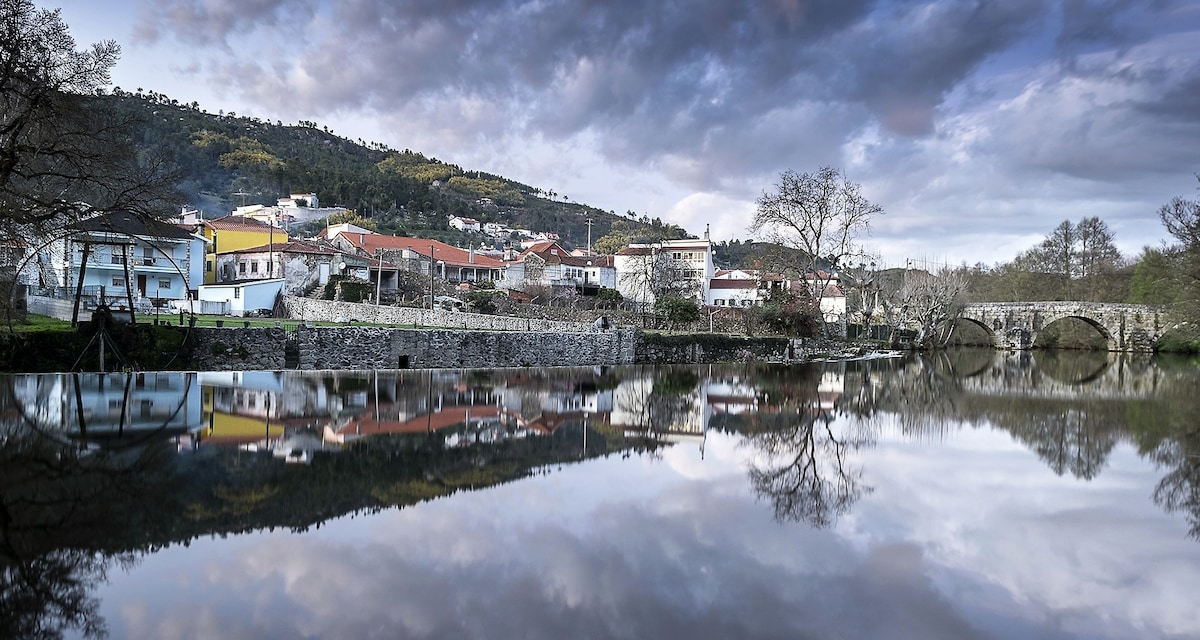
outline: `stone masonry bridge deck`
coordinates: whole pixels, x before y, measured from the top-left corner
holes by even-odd
[[[1032,348],[1039,333],[1048,325],[1065,318],[1077,318],[1091,325],[1106,338],[1109,351],[1130,352],[1152,352],[1166,328],[1162,308],[1143,305],[1057,301],[1042,302],[974,303],[965,306],[959,321],[967,321],[982,327],[988,334],[995,348],[1005,350],[1027,350]]]

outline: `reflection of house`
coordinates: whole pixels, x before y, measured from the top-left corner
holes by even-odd
[[[647,436],[666,442],[703,442],[710,410],[706,400],[706,390],[699,385],[689,390],[680,390],[667,393],[659,392],[655,389],[658,373],[651,371],[641,376],[624,379],[614,392],[613,407],[610,422],[615,427],[622,428],[628,435]]]
[[[68,437],[90,440],[112,441],[117,438],[136,438],[149,433],[178,435],[201,427],[201,396],[195,373],[177,372],[140,372],[136,373],[24,374],[14,376],[12,387],[14,395],[25,417],[40,429],[56,431],[65,430]]]

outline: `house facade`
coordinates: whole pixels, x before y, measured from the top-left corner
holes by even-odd
[[[500,283],[501,288],[516,289],[529,285],[574,288],[584,295],[594,295],[602,288],[617,289],[617,275],[614,256],[575,256],[553,241],[542,241],[519,254],[506,263],[505,279]]]
[[[496,282],[504,278],[505,265],[502,261],[480,254],[473,249],[463,249],[430,239],[390,236],[368,232],[341,232],[333,234],[332,244],[339,249],[359,256],[383,261],[402,270],[430,274],[453,283]]]
[[[286,244],[290,239],[286,230],[246,216],[227,216],[222,218],[203,221],[197,229],[197,233],[201,234],[208,243],[208,251],[204,260],[204,282],[209,284],[218,282],[217,269],[217,255],[256,247]]]
[[[686,292],[686,296],[703,305],[709,298],[708,288],[715,271],[712,255],[711,243],[706,232],[704,239],[667,240],[655,243],[632,243],[613,257],[617,278],[617,288],[623,297],[638,304],[651,305],[655,302],[655,291],[661,290],[663,283],[658,281],[664,277],[672,279],[672,287]]]
[[[352,275],[373,280],[379,270],[377,265],[373,266],[373,261],[311,242],[292,240],[286,243],[248,248],[221,254],[216,257],[217,284],[275,279],[284,280],[283,290],[286,295],[304,296],[317,287],[325,285],[329,280],[330,275]],[[395,289],[395,266],[384,270],[384,289]]]
[[[143,220],[125,212],[113,212],[92,217],[76,225],[76,232],[62,238],[46,253],[63,256],[63,268],[42,269],[41,274],[53,273],[53,280],[71,297],[79,290],[85,308],[93,307],[102,301],[118,311],[123,308],[146,311],[154,307],[193,299],[202,280],[205,245],[204,239],[179,226],[154,220]]]

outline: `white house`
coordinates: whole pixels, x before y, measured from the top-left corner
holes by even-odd
[[[210,284],[199,286],[198,299],[203,303],[224,303],[224,310],[227,315],[241,316],[248,312],[273,309],[278,294],[282,292],[285,282],[282,278],[268,280],[248,281],[229,283]]]
[[[462,231],[473,232],[477,232],[481,230],[480,224],[477,220],[470,218],[454,216],[449,216],[449,226]]]
[[[553,241],[543,241],[527,249],[506,263],[505,279],[499,283],[502,288],[517,289],[529,284],[557,287],[572,287],[585,295],[594,295],[601,288],[617,289],[617,276],[613,256],[575,256]]]
[[[155,220],[145,220],[126,212],[113,212],[94,216],[78,223],[75,232],[47,247],[45,254],[63,256],[62,268],[51,264],[40,270],[43,278],[50,273],[55,286],[60,286],[68,296],[74,296],[76,289],[81,291],[84,308],[92,308],[102,300],[115,310],[132,307],[144,311],[156,305],[162,306],[191,299],[203,280],[206,240],[179,226]]]
[[[654,304],[654,287],[646,286],[644,275],[654,270],[653,264],[665,260],[673,261],[672,271],[682,276],[690,297],[704,305],[709,298],[708,289],[715,272],[710,241],[706,230],[704,239],[667,240],[655,243],[632,243],[614,256],[614,264],[617,274],[617,288],[626,299],[643,304]]]

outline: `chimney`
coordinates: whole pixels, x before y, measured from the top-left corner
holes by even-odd
[[[472,246],[469,251],[469,263],[472,263],[471,264],[475,263],[475,250]]]
[[[704,240],[709,242],[710,238],[710,233],[709,229],[710,225],[706,224],[706,225],[704,236]]]

